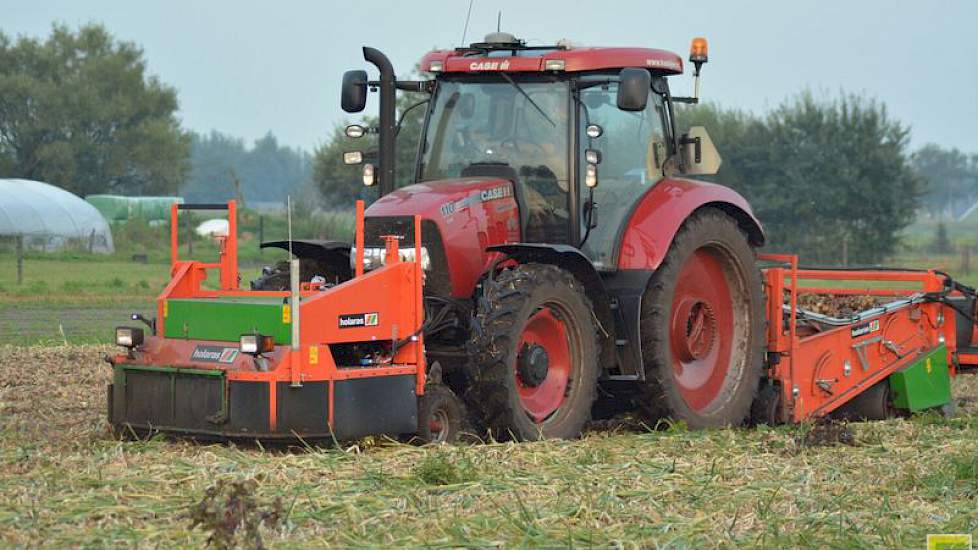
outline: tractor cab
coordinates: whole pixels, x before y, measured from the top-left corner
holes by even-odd
[[[620,231],[638,199],[665,175],[694,171],[706,156],[716,157],[715,151],[705,151],[699,142],[697,154],[687,159],[678,154],[689,137],[677,135],[672,105],[676,101],[693,102],[695,98],[672,98],[666,77],[682,73],[682,59],[671,51],[642,48],[579,48],[563,42],[550,46],[530,46],[510,34],[497,32],[468,47],[430,52],[421,60],[421,69],[435,78],[419,82],[392,81],[392,87],[431,93],[413,180],[434,185],[479,177],[511,181],[517,206],[521,242],[568,245],[580,249],[598,270],[614,270]],[[350,71],[344,79],[343,106],[348,111],[362,110],[366,85],[378,85],[384,103],[384,62],[380,63],[381,81],[368,82],[364,71]],[[379,180],[382,197],[394,190],[383,174],[393,169],[381,167]],[[384,146],[384,119],[377,130],[381,135],[381,163],[392,154]],[[365,165],[365,183],[376,183],[376,166]],[[363,135],[367,129],[354,125],[348,135]],[[355,151],[348,157],[356,162],[365,156]],[[705,57],[705,49],[695,62],[698,70]]]

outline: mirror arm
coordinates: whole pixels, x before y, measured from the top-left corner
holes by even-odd
[[[677,103],[690,104],[699,104],[699,97],[672,97],[672,101]]]
[[[395,82],[395,87],[399,90],[410,92],[427,93],[431,93],[434,89],[434,85],[435,81],[431,80],[419,81],[401,81],[399,80]]]

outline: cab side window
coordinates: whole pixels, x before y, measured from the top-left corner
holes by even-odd
[[[651,92],[645,111],[631,112],[618,109],[616,104],[617,84],[613,83],[581,90],[580,141],[582,149],[597,149],[603,157],[598,167],[599,185],[593,189],[593,201],[595,208],[594,224],[581,250],[600,268],[614,269],[611,261],[619,230],[635,201],[653,184],[662,178],[667,152],[664,103],[661,95]],[[581,184],[582,224],[582,235],[586,234],[589,217],[589,190]],[[597,124],[604,130],[599,138],[588,138],[585,131],[589,124]],[[584,154],[582,150],[580,173],[584,173]]]

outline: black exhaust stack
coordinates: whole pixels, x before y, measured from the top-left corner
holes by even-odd
[[[380,95],[379,138],[379,149],[378,174],[380,190],[380,196],[384,196],[393,191],[395,184],[395,166],[396,162],[395,141],[396,109],[396,84],[394,70],[388,57],[378,50],[370,47],[363,47],[364,60],[376,66],[380,73],[379,88]]]

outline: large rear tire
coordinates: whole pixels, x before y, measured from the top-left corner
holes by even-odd
[[[531,263],[505,269],[494,278],[485,281],[476,316],[476,329],[471,343],[474,360],[470,367],[465,400],[479,422],[497,439],[534,440],[544,438],[576,438],[590,417],[599,372],[597,331],[593,319],[592,307],[581,284],[569,273],[551,265]]]
[[[749,416],[763,373],[765,312],[763,291],[754,253],[743,231],[734,220],[720,210],[708,208],[697,212],[679,230],[664,260],[653,276],[643,298],[641,326],[643,360],[647,376],[638,404],[653,420],[664,417],[681,420],[694,429],[742,424]]]

